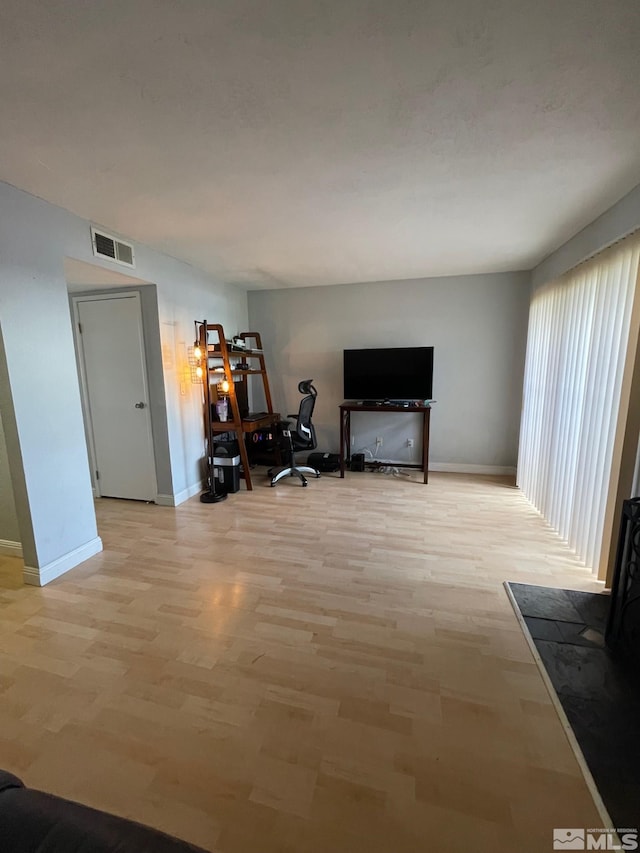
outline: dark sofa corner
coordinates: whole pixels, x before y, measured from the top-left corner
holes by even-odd
[[[13,774],[0,770],[0,853],[208,853],[202,849],[130,820],[122,818],[49,794],[28,788]]]

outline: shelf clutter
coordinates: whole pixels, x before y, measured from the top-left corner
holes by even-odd
[[[209,491],[215,490],[215,447],[225,433],[235,433],[240,459],[241,470],[248,491],[253,488],[245,438],[247,434],[275,425],[280,421],[280,414],[274,412],[260,333],[254,332],[244,332],[230,339],[226,338],[222,324],[209,324],[205,320],[196,322],[196,347],[200,354],[200,373],[203,384],[204,398],[204,430],[209,473]],[[249,411],[248,377],[256,376],[260,382],[267,410],[257,413]]]

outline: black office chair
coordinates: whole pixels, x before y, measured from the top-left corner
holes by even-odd
[[[287,417],[297,420],[295,429],[290,429],[291,420],[281,421],[278,427],[278,442],[281,449],[286,455],[288,463],[283,469],[268,471],[268,475],[271,479],[271,486],[275,486],[278,481],[287,476],[296,476],[300,478],[303,486],[307,486],[307,480],[303,474],[314,474],[317,478],[321,477],[319,471],[313,467],[297,465],[295,459],[295,451],[314,450],[317,445],[315,430],[311,419],[315,404],[317,392],[310,379],[300,381],[298,388],[299,392],[305,395],[300,402],[299,410],[297,415],[287,415]]]

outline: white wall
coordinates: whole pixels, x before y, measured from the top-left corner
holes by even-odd
[[[160,443],[169,442],[170,476],[163,466],[163,460],[156,460],[159,486],[164,498],[171,497],[178,503],[200,490],[202,473],[201,460],[204,454],[201,384],[191,384],[187,350],[194,342],[194,321],[205,319],[211,323],[222,323],[228,337],[246,328],[247,321],[247,294],[242,288],[214,281],[192,266],[156,252],[141,244],[135,244],[136,276],[155,284],[155,290],[145,287],[136,288],[141,294],[150,386],[154,386],[163,375],[166,424],[167,432]],[[109,262],[102,262],[92,256],[87,236],[89,223],[78,219],[79,227],[67,255],[76,259],[106,267]],[[155,322],[159,327],[159,360],[155,358],[156,341],[151,334],[151,327]]]
[[[201,383],[192,385],[186,350],[194,344],[194,319],[206,319],[210,322],[222,322],[229,336],[246,327],[246,295],[245,290],[214,284],[203,276],[202,281],[185,280],[184,274],[164,280],[166,274],[156,270],[161,285],[112,287],[102,292],[115,293],[134,290],[140,294],[144,334],[158,494],[158,502],[167,505],[176,505],[202,489],[203,429]],[[86,291],[76,285],[72,297],[88,293],[95,295],[101,291],[94,287]],[[204,305],[208,306],[208,316],[204,317]],[[198,271],[188,268],[195,277]]]
[[[314,418],[320,450],[338,451],[339,440],[338,406],[342,399],[342,351],[346,348],[434,345],[434,404],[431,423],[431,463],[443,470],[514,470],[516,464],[530,285],[529,273],[496,274],[249,292],[249,325],[262,333],[275,407],[283,413],[298,411],[298,379],[313,377],[319,394]],[[375,449],[375,435],[382,435],[384,444],[377,458],[415,463],[420,459],[419,414],[361,414],[351,419],[356,438],[354,450]],[[406,448],[406,438],[415,438],[414,448]]]
[[[39,583],[41,569],[47,580],[66,567],[65,560],[89,556],[101,547],[96,528],[89,478],[67,298],[60,247],[69,216],[5,185],[0,187],[0,324],[4,355],[1,366],[0,404],[22,540],[26,578]]]
[[[63,260],[66,256],[112,269],[114,265],[92,258],[89,222],[5,184],[0,184],[0,404],[25,559],[25,578],[36,583],[46,582],[102,547],[96,529]],[[190,266],[137,244],[136,249],[136,275],[157,285],[173,493],[181,499],[199,487],[202,450],[202,412],[199,387],[185,383],[186,347],[193,342],[193,319],[205,317],[211,321],[221,322],[233,333],[247,322],[246,293],[215,282]]]
[[[640,184],[619,201],[551,254],[532,271],[532,283],[535,288],[554,279],[592,255],[640,228]]]
[[[10,472],[4,432],[0,417],[0,553],[13,553],[18,554],[20,546],[20,537]]]
[[[202,386],[191,384],[189,366],[187,360],[187,348],[194,344],[194,319],[223,324],[227,337],[245,329],[247,324],[247,299],[245,291],[232,286],[216,285],[195,269],[187,267],[191,272],[191,276],[162,274],[156,269],[154,279],[158,284],[158,303],[160,323],[174,494],[178,501],[200,489],[202,471],[200,462],[204,454],[204,443],[202,397]]]

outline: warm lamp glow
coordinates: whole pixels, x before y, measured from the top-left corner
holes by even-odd
[[[198,343],[197,342],[194,346],[193,353],[195,359],[200,360],[202,357],[202,351]]]
[[[200,379],[202,378],[203,374],[203,370],[201,366],[197,366],[196,369],[196,376]]]
[[[221,391],[224,393],[228,393],[229,391],[229,383],[227,379],[224,379],[220,384]]]

